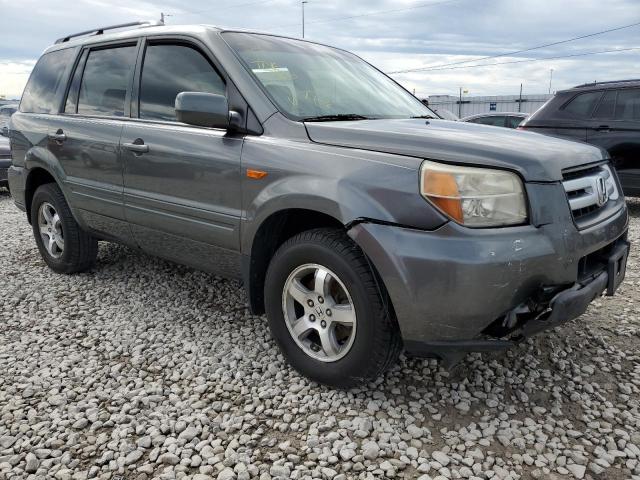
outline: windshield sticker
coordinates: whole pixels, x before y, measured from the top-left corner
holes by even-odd
[[[257,74],[260,73],[268,73],[285,72],[289,72],[288,68],[284,67],[274,67],[270,68],[253,68],[252,71]]]

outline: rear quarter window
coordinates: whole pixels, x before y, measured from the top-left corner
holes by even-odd
[[[24,91],[20,105],[20,111],[24,113],[57,113],[59,101],[61,99],[66,81],[67,73],[75,55],[75,49],[70,48],[68,49],[60,50],[47,53],[40,58],[36,64]]]

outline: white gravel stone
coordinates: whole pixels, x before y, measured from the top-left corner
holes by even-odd
[[[127,454],[124,460],[125,465],[129,465],[137,463],[138,460],[144,456],[143,452],[139,450],[135,450]]]
[[[217,480],[233,480],[237,477],[235,473],[231,468],[227,467],[220,471],[217,477]]]
[[[570,464],[572,465],[567,465],[567,470],[569,470],[574,477],[578,479],[583,479],[586,471],[586,467],[584,465]]]
[[[370,480],[377,478],[468,479],[640,478],[640,409],[640,200],[629,200],[631,251],[626,279],[616,296],[597,299],[583,317],[498,354],[471,354],[450,372],[433,360],[402,358],[399,366],[369,385],[343,393],[313,384],[288,367],[273,342],[264,318],[250,315],[241,284],[156,259],[121,246],[101,243],[97,266],[91,273],[67,276],[53,274],[41,261],[24,217],[0,190],[0,229],[3,233],[0,266],[3,276],[0,316],[0,478],[75,480],[90,478],[229,480],[305,479]]]
[[[436,451],[432,452],[432,458],[442,466],[445,467],[450,464],[450,459],[447,454],[444,453],[440,451]]]
[[[26,465],[25,466],[25,472],[30,473],[35,473],[37,470],[40,462],[39,461],[35,454],[31,452],[29,452],[26,456],[25,461]]]

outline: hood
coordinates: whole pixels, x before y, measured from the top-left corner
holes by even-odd
[[[526,181],[552,182],[562,180],[562,170],[569,168],[599,161],[609,158],[605,151],[586,144],[545,136],[540,134],[474,124],[441,120],[407,119],[381,119],[341,122],[305,123],[310,139],[317,143],[354,148],[440,161],[478,166],[490,166],[517,171]],[[416,160],[417,168],[422,160]]]

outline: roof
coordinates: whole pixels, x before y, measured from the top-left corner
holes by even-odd
[[[187,35],[192,34],[196,35],[211,31],[222,32],[226,31],[268,35],[274,37],[296,40],[314,44],[328,46],[337,50],[344,50],[337,47],[291,36],[250,29],[231,28],[206,24],[165,25],[157,21],[144,21],[111,26],[99,27],[77,33],[73,33],[60,38],[52,45],[45,50],[45,52],[73,47],[82,46],[86,44],[121,40],[125,40],[151,34]]]
[[[124,40],[137,37],[147,34],[201,34],[207,31],[215,30],[220,32],[220,28],[209,25],[174,25],[168,26],[160,24],[157,22],[135,22],[121,26],[104,27],[100,27],[82,32],[68,35],[59,39],[51,46],[45,52],[72,47],[81,46],[89,43],[110,41],[115,40]]]
[[[595,82],[578,85],[569,89],[563,90],[564,91],[586,90],[591,89],[606,89],[623,88],[636,87],[640,86],[640,79],[629,79],[627,80],[617,80],[611,81]]]

